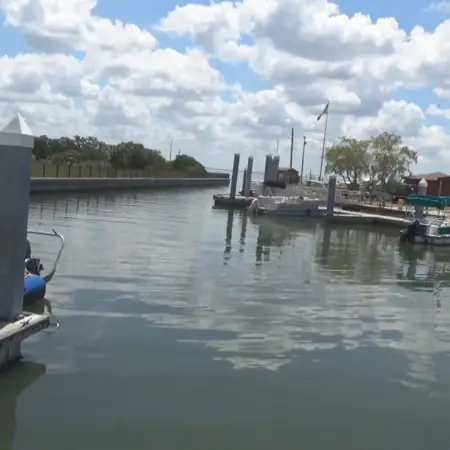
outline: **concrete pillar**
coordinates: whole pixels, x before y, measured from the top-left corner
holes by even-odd
[[[280,159],[279,155],[275,155],[273,158],[273,178],[274,180],[278,179],[278,174]]]
[[[237,152],[234,156],[233,166],[232,173],[230,191],[230,199],[234,200],[236,197],[237,184],[239,168],[240,156]]]
[[[271,155],[266,155],[265,165],[264,176],[264,180],[265,182],[269,180],[270,174],[271,173],[272,157]]]
[[[251,188],[252,176],[253,162],[253,158],[251,155],[248,159],[247,168],[247,174],[246,172],[247,180],[245,186],[244,196],[249,197]]]
[[[423,177],[418,184],[417,193],[420,195],[427,195],[428,182],[427,184],[427,182]],[[419,218],[423,218],[424,216],[424,207],[422,206],[417,206],[419,205],[415,206],[415,216]]]
[[[247,168],[245,168],[243,173],[242,188],[242,195],[245,196],[246,185],[247,181]]]
[[[327,210],[327,216],[331,216],[330,217],[334,215],[334,211],[336,192],[337,180],[335,175],[331,175],[329,179],[328,186]]]
[[[31,159],[34,142],[33,134],[22,117],[18,114],[0,132],[0,193],[0,209],[1,213],[0,228],[0,320],[10,321],[15,320],[22,311],[23,307],[24,277],[24,262],[26,251],[30,182]]]
[[[270,163],[269,167],[268,180],[271,181],[276,180],[277,178],[277,170],[278,172],[277,166],[277,162],[276,157],[272,157]]]

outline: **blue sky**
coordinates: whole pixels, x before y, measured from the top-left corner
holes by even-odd
[[[420,25],[430,31],[442,21],[442,14],[428,11],[429,0],[410,0],[407,6],[405,1],[379,0],[372,2],[363,2],[355,0],[343,0],[338,2],[341,12],[351,15],[357,13],[369,14],[373,19],[387,17],[394,17],[399,22],[400,26],[409,32],[415,26]],[[146,0],[130,0],[124,1],[98,0],[94,13],[100,16],[132,23],[144,28],[151,28],[163,17],[177,6],[181,6],[191,3],[208,5],[211,1],[199,0],[192,2],[185,0],[154,0],[150,3]],[[257,91],[268,87],[265,82],[253,74],[246,64],[227,65],[215,60],[211,64],[223,73],[228,83],[234,83],[239,82],[246,91]],[[19,53],[32,51],[18,31],[8,27],[0,26],[0,53],[12,56]],[[415,102],[423,107],[438,101],[432,91],[427,89],[398,94],[395,99],[401,98]],[[189,40],[181,38],[172,39],[165,35],[151,30],[159,38],[160,46],[173,48],[182,51],[189,46]],[[4,15],[0,9],[0,17],[3,23]]]
[[[160,47],[171,47],[183,53],[193,43],[187,38],[172,38],[163,33],[156,30],[155,25],[178,6],[183,6],[194,2],[186,0],[154,0],[150,2],[142,0],[115,1],[109,0],[98,0],[93,13],[98,16],[133,24],[148,30],[157,37]],[[340,12],[351,16],[358,13],[371,16],[372,20],[383,18],[394,18],[405,31],[409,33],[415,26],[420,26],[430,32],[446,18],[442,13],[427,10],[429,6],[429,0],[413,0],[409,1],[379,0],[375,2],[364,2],[353,0],[343,0],[337,2],[340,8]],[[257,92],[273,87],[253,73],[245,63],[227,64],[213,58],[210,63],[214,68],[221,72],[228,84],[240,84],[245,92]],[[9,27],[0,26],[0,52],[13,57],[19,53],[31,53],[36,50],[29,47],[20,30]],[[438,98],[429,87],[416,90],[397,92],[393,95],[392,100],[403,100],[417,104],[425,111],[429,105],[437,103],[447,109],[450,105],[446,101]],[[447,128],[447,120],[439,118],[431,117],[426,120],[425,125],[437,124]],[[222,92],[222,99],[231,100],[231,92]],[[210,1],[199,0],[194,3],[209,5]],[[3,23],[4,16],[3,12],[0,8],[0,17]],[[83,53],[76,53],[75,56],[82,58]],[[102,86],[102,79],[95,81]],[[79,109],[84,109],[82,104]]]

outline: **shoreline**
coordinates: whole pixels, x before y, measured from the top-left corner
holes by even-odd
[[[30,194],[54,193],[65,192],[93,192],[115,190],[142,189],[168,189],[185,187],[186,188],[224,187],[228,186],[230,181],[229,177],[180,178],[57,178],[44,177],[40,178],[31,178],[30,185]]]

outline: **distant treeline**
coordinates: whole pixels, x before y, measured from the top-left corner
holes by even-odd
[[[115,169],[122,169],[162,171],[172,170],[176,171],[202,174],[207,172],[204,166],[194,158],[185,154],[177,155],[173,161],[166,160],[160,151],[147,148],[140,144],[133,142],[122,142],[115,145],[106,143],[94,137],[82,137],[77,135],[72,138],[68,137],[50,138],[46,135],[35,138],[33,153],[36,160],[44,160],[56,165],[71,164],[108,164]]]

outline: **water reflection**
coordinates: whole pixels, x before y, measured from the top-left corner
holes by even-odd
[[[234,214],[233,210],[228,210],[228,212],[226,226],[225,248],[224,255],[224,264],[230,258],[230,254],[232,249],[232,234],[233,230]]]
[[[248,217],[246,213],[241,211],[239,212],[235,212],[232,210],[228,210],[227,213],[226,229],[225,236],[224,263],[226,265],[230,257],[232,250],[233,234],[234,218],[237,214],[240,224],[239,253],[244,253],[246,240],[247,229]]]
[[[0,375],[0,421],[1,425],[0,434],[0,449],[5,450],[12,450],[13,448],[15,434],[17,425],[16,420],[18,399],[21,394],[36,381],[45,374],[46,370],[45,365],[31,362],[22,362],[11,367],[11,368]]]
[[[448,350],[450,317],[444,307],[437,311],[432,291],[420,292],[412,286],[418,281],[396,277],[410,265],[430,267],[428,259],[414,264],[414,258],[401,255],[396,232],[383,232],[365,227],[353,229],[326,226],[323,222],[311,220],[302,221],[276,220],[264,217],[253,218],[230,211],[211,210],[209,206],[194,212],[184,196],[153,194],[147,197],[123,196],[112,204],[103,197],[97,209],[87,209],[86,201],[70,205],[66,212],[58,212],[57,216],[70,236],[60,275],[50,289],[57,291],[58,316],[84,317],[77,324],[76,338],[101,346],[102,339],[112,339],[108,326],[114,320],[144,321],[154,327],[176,329],[177,340],[213,348],[216,359],[227,361],[236,369],[258,368],[277,370],[310,351],[318,361],[325,358],[333,350],[377,349],[405,364],[393,377],[398,382],[423,383],[436,377],[436,359]],[[73,362],[67,362],[70,371],[85,360],[74,351]],[[115,270],[111,273],[111,261],[115,262]],[[68,348],[76,348],[68,338]],[[65,348],[62,358],[70,354]],[[445,285],[441,294],[448,292]]]

